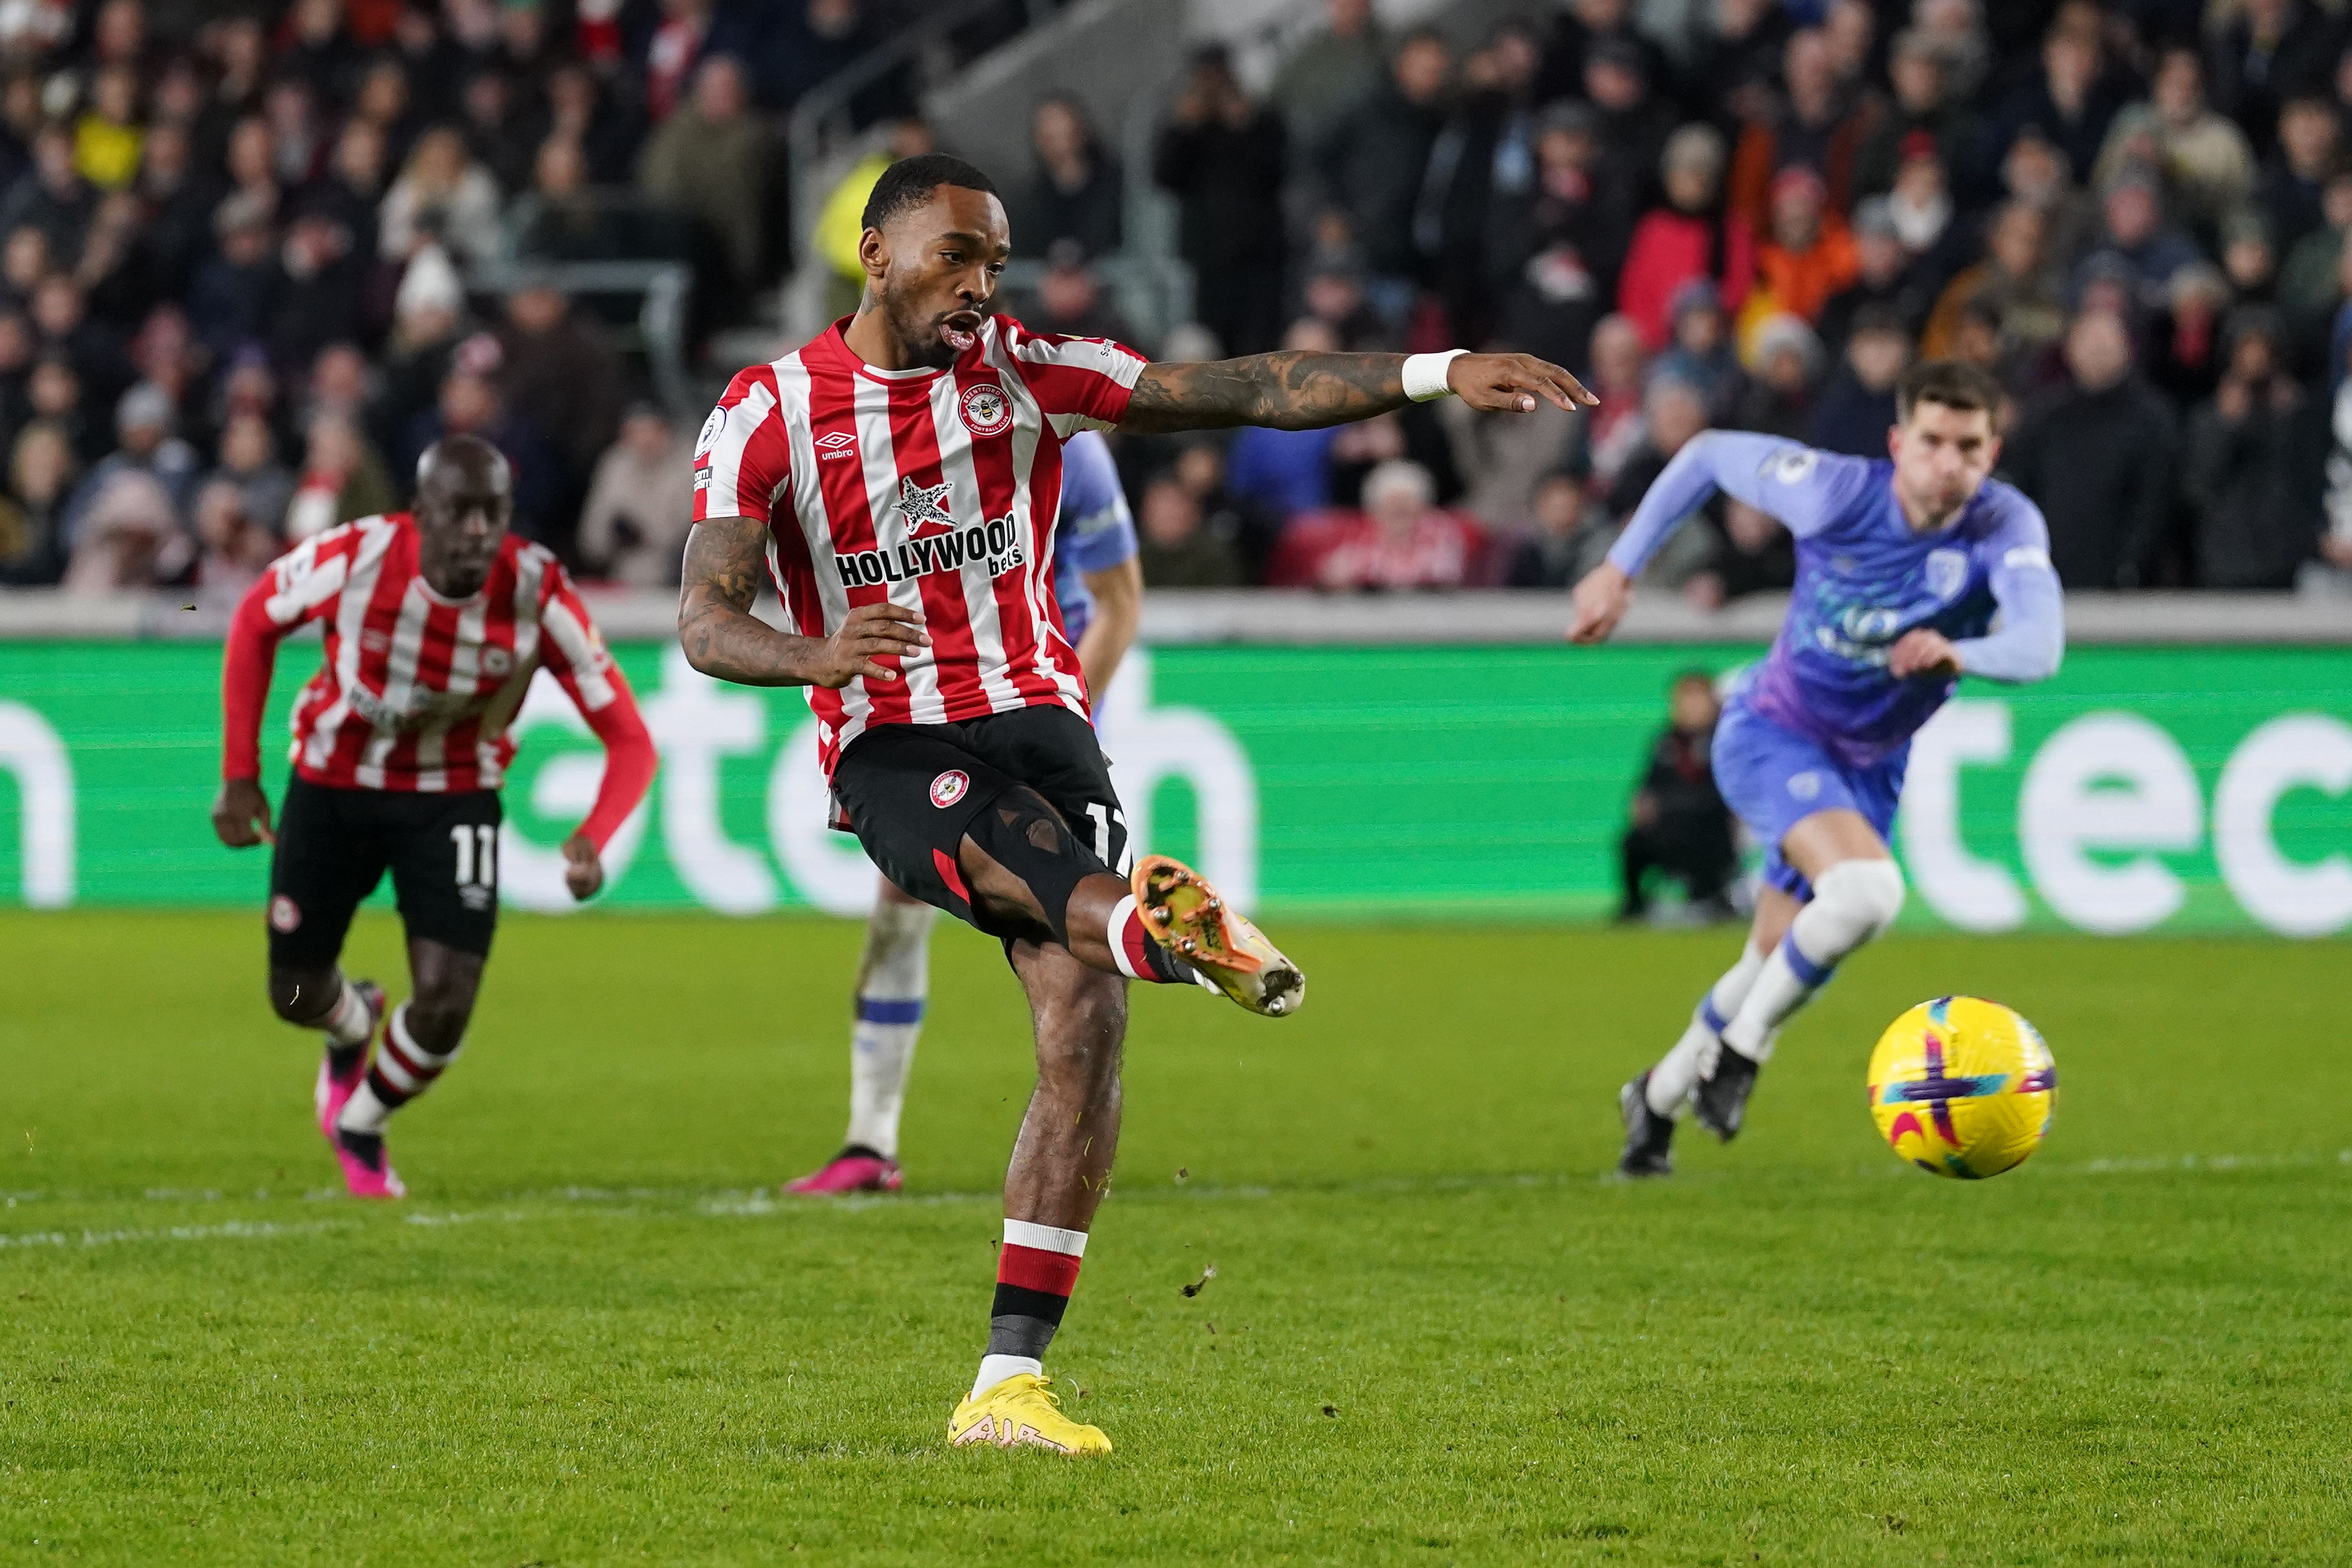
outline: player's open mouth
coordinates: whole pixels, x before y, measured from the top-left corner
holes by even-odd
[[[959,354],[970,349],[976,341],[982,319],[977,311],[963,310],[952,313],[942,319],[940,331],[943,341]]]

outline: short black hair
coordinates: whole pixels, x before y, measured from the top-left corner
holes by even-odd
[[[1916,405],[1930,403],[1964,412],[1981,411],[1997,419],[2004,397],[1999,384],[1990,374],[1975,365],[1949,359],[1921,362],[1907,369],[1897,383],[1897,422],[1907,422]]]
[[[867,198],[861,219],[862,228],[879,229],[901,212],[921,205],[937,186],[947,185],[1002,196],[986,174],[968,162],[949,154],[931,153],[903,159],[886,168]]]

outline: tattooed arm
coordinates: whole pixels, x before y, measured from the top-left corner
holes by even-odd
[[[878,657],[906,654],[930,642],[914,611],[886,602],[856,606],[835,634],[823,638],[800,636],[771,626],[750,614],[762,569],[767,527],[751,519],[730,518],[697,523],[690,532],[682,574],[678,637],[688,661],[698,671],[727,681],[757,686],[815,685],[837,689],[856,677],[895,681],[897,672],[876,662]]]
[[[1402,381],[1403,354],[1284,352],[1211,363],[1156,363],[1144,367],[1118,427],[1124,432],[1147,434],[1249,425],[1290,429],[1315,428],[1360,420],[1402,407],[1408,402]],[[1487,412],[1533,412],[1538,396],[1565,410],[1598,401],[1564,370],[1526,354],[1469,354],[1458,355],[1447,367],[1448,388],[1474,409]]]

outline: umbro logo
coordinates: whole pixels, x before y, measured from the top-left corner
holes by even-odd
[[[856,458],[856,437],[845,432],[836,431],[818,438],[814,443],[821,460]]]

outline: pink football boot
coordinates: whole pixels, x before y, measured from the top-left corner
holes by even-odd
[[[381,1134],[350,1132],[337,1130],[331,1136],[350,1194],[362,1199],[393,1200],[405,1197],[405,1187],[390,1164],[384,1140]]]
[[[331,1142],[334,1142],[336,1122],[343,1107],[366,1075],[370,1051],[361,1048],[348,1072],[338,1075],[332,1068],[332,1051],[323,1053],[314,1089],[314,1107],[320,1131]],[[381,987],[368,979],[352,983],[371,1009],[371,1042],[385,1014],[385,996]]]
[[[781,1190],[787,1195],[835,1195],[864,1192],[898,1192],[903,1181],[898,1163],[865,1147],[854,1145],[842,1151],[817,1171],[783,1184]]]

